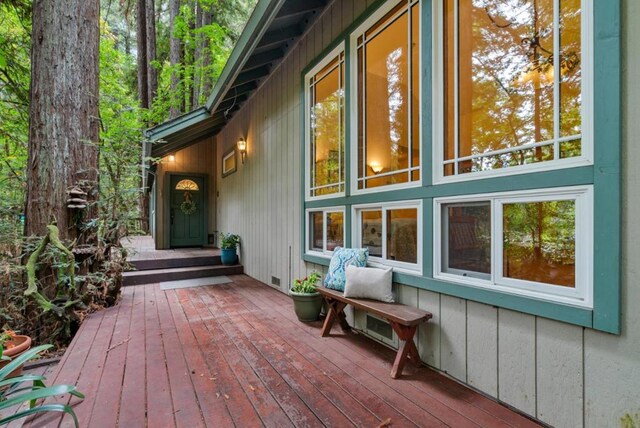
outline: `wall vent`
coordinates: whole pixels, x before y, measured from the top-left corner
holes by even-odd
[[[271,280],[272,285],[277,286],[279,287],[281,282],[280,283],[280,278],[273,276],[272,275]]]
[[[398,339],[391,326],[387,321],[368,313],[366,315],[366,320],[365,329],[366,333],[378,340],[386,344],[397,348],[398,344]]]

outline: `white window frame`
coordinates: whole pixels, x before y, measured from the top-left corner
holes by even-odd
[[[422,66],[423,61],[422,52],[423,27],[422,14],[422,0],[400,0],[387,2],[379,8],[350,34],[350,56],[349,60],[351,65],[350,74],[350,99],[348,100],[352,125],[350,127],[350,139],[351,143],[350,152],[350,172],[351,182],[350,191],[352,195],[374,193],[422,186],[424,170],[422,155],[423,151],[422,114],[419,114],[419,135],[418,140],[420,152],[420,163],[419,167],[377,175],[378,178],[387,175],[393,175],[406,171],[410,180],[413,171],[420,171],[420,180],[362,189],[358,189],[358,128],[358,101],[359,97],[358,86],[358,76],[357,39],[400,3],[406,2],[409,9],[419,3],[419,34],[420,46],[419,53],[420,75],[418,81],[418,107],[422,110]],[[411,124],[412,112],[411,102],[409,100],[409,144],[411,144],[412,136],[412,128]],[[408,36],[410,41],[412,26],[409,21]],[[409,66],[409,82],[412,78],[412,70]],[[386,26],[377,31],[376,35],[383,30]],[[362,124],[366,129],[366,120]]]
[[[340,207],[326,207],[314,209],[307,209],[305,212],[305,254],[310,255],[330,258],[334,251],[327,250],[327,214],[334,213],[341,213],[343,216],[343,235],[342,239],[344,247],[346,244],[346,211],[344,206]],[[319,251],[310,247],[311,228],[310,219],[310,213],[322,213],[323,219],[323,237],[322,235],[323,246],[322,251]]]
[[[346,186],[346,178],[348,166],[346,163],[346,150],[339,154],[343,166],[343,175],[340,181],[326,186],[314,187],[315,190],[325,187],[342,187],[343,191],[332,193],[327,195],[311,196],[311,178],[312,173],[311,162],[311,119],[310,114],[311,102],[309,94],[310,84],[310,80],[320,71],[341,54],[344,54],[343,61],[338,60],[338,68],[342,61],[345,72],[345,81],[346,79],[346,62],[345,43],[343,42],[338,45],[305,75],[304,96],[305,109],[304,126],[305,135],[304,139],[305,159],[304,172],[305,170],[305,201],[312,201],[340,197],[345,196]],[[347,102],[346,97],[343,93],[343,103],[342,110],[343,114],[342,123],[346,126],[346,116]],[[339,131],[342,135],[343,141],[343,148],[346,148],[346,129],[341,128],[340,123],[338,123]],[[342,80],[343,92],[346,87],[346,82]]]
[[[433,98],[433,179],[434,184],[441,184],[501,176],[505,176],[593,165],[594,128],[593,65],[594,53],[593,46],[593,0],[581,0],[581,51],[582,95],[581,118],[581,156],[559,159],[559,143],[563,141],[574,141],[576,136],[559,138],[559,122],[554,120],[554,139],[550,140],[554,146],[554,160],[483,171],[472,172],[461,174],[457,173],[449,176],[444,176],[444,151],[445,133],[444,124],[445,112],[444,38],[444,8],[440,1],[433,2],[433,29],[434,39],[433,62],[433,85],[434,89]],[[503,152],[515,152],[544,145],[545,141],[532,144],[526,144],[519,147],[485,153],[477,157],[489,156]],[[557,36],[559,29],[559,17],[556,13],[554,17],[554,52],[558,52],[560,40]],[[559,109],[559,83],[554,81],[554,119]],[[454,33],[456,50],[458,45],[457,18]],[[559,70],[558,55],[554,55],[554,68]],[[458,97],[458,81],[456,68],[455,97]],[[559,9],[559,0],[554,0],[554,11]],[[458,112],[456,106],[455,119],[455,127],[457,130]],[[456,155],[454,165],[462,159]],[[458,150],[457,131],[456,132],[456,154]]]
[[[535,299],[555,302],[593,309],[593,185],[535,190],[437,198],[434,202],[434,243],[433,252],[434,278],[449,282],[529,297]],[[566,287],[536,282],[503,277],[502,267],[503,259],[503,205],[509,203],[543,202],[557,200],[575,200],[576,207],[575,288]],[[442,268],[443,254],[443,205],[474,203],[477,202],[489,202],[491,207],[491,269],[490,280],[452,272],[444,272]]]
[[[383,257],[368,256],[368,266],[377,267],[392,267],[394,272],[399,272],[422,276],[423,272],[423,246],[424,242],[423,225],[423,205],[422,200],[414,200],[412,201],[390,202],[362,204],[352,206],[352,239],[353,247],[363,248],[361,224],[362,218],[361,213],[364,211],[382,211],[382,251]],[[387,211],[399,209],[417,209],[417,263],[410,263],[386,259],[387,251]]]

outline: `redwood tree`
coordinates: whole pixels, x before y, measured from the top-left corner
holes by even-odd
[[[73,239],[79,235],[78,219],[85,220],[96,217],[97,209],[94,203],[97,199],[99,149],[98,144],[100,126],[98,109],[99,79],[99,0],[34,0],[32,33],[30,111],[27,178],[26,234],[45,235],[47,225],[56,222],[60,230],[60,238]],[[88,206],[81,212],[67,208],[68,190],[77,185],[87,192]]]

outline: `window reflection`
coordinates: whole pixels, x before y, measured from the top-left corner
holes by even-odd
[[[317,196],[337,193],[344,190],[344,99],[344,58],[342,53],[312,77],[310,87],[311,109],[310,113],[311,165],[311,196]]]
[[[419,61],[419,4],[409,7],[406,2],[402,2],[379,21],[367,30],[363,37],[358,38],[357,56],[358,76],[358,189],[360,189],[420,180],[419,79],[420,74]]]
[[[511,203],[503,205],[504,246],[503,251],[503,273],[504,277],[557,285],[575,288],[575,234],[576,230],[575,211],[575,200],[523,203]]]
[[[581,6],[579,0],[561,0],[559,10],[554,10],[554,0],[505,0],[501,1],[479,0],[445,0],[444,40],[445,56],[445,162],[445,175],[495,169],[580,155],[581,119]],[[570,150],[555,145],[559,137],[574,143]],[[535,145],[525,150],[520,148],[525,145]]]
[[[393,260],[410,263],[417,263],[417,239],[418,235],[417,228],[417,209],[396,209],[387,211],[387,251],[389,260]]]
[[[490,202],[484,203],[474,203],[445,206],[443,214],[445,237],[443,244],[443,272],[461,271],[464,276],[471,276],[488,277],[491,272],[491,209]],[[486,275],[473,275],[475,273]]]
[[[363,248],[367,248],[369,251],[369,256],[376,257],[383,257],[382,246],[383,239],[382,210],[377,210],[375,211],[363,211],[362,214],[361,240]]]
[[[344,214],[341,212],[331,212],[327,214],[327,236],[326,251],[332,251],[338,246],[344,246],[343,239],[344,241]]]

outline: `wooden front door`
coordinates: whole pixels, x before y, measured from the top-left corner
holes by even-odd
[[[200,176],[180,175],[170,175],[170,247],[187,247],[200,246],[206,244],[207,232],[207,219],[206,215],[207,209],[206,205],[207,201],[204,177]]]

